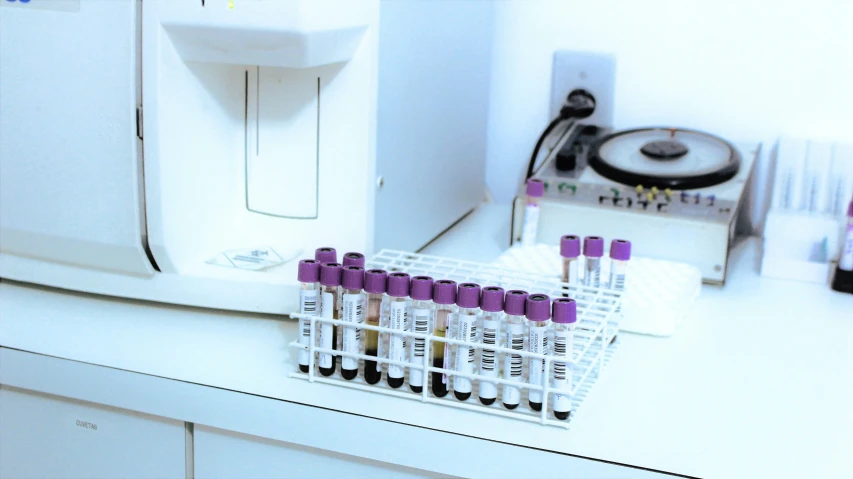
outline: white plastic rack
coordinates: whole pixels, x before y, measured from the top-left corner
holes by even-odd
[[[621,315],[616,312],[622,301],[620,291],[566,284],[552,278],[502,268],[498,266],[390,250],[382,250],[367,262],[367,269],[383,269],[389,272],[402,271],[414,276],[423,275],[462,282],[471,282],[486,286],[500,286],[506,290],[517,289],[549,295],[552,299],[566,296],[577,300],[578,314],[570,358],[563,359],[548,355],[528,352],[526,333],[524,350],[515,350],[502,346],[506,344],[505,321],[502,322],[496,347],[482,345],[482,328],[478,326],[478,336],[474,343],[455,339],[455,321],[451,321],[445,338],[360,323],[358,329],[378,331],[386,344],[390,335],[405,338],[406,342],[421,339],[425,340],[424,356],[401,362],[363,354],[363,343],[357,354],[319,347],[319,324],[330,323],[340,328],[353,327],[351,322],[293,313],[292,318],[311,320],[309,346],[293,341],[290,347],[309,351],[309,373],[293,372],[291,377],[392,396],[553,426],[568,428],[585,398],[619,344],[616,336]],[[559,390],[561,394],[571,394],[572,412],[567,420],[557,420],[552,411],[554,389],[550,383],[554,360],[566,362],[572,378],[570,391]],[[458,346],[467,346],[475,350],[474,373],[470,374],[432,366],[432,348],[444,348],[446,343],[453,353]],[[328,377],[320,375],[317,369],[317,354],[329,354],[339,357],[350,357],[359,359],[359,375],[350,381],[341,377],[339,360],[334,374]],[[482,349],[495,350],[495,361],[498,377],[478,375]],[[507,355],[521,356],[523,367],[521,378],[514,380],[504,379],[503,368]],[[516,387],[522,392],[518,408],[508,410],[502,405],[501,389],[504,384]],[[470,378],[473,385],[471,396],[467,401],[456,400],[451,386],[456,377]],[[499,395],[492,405],[482,405],[477,397],[480,381],[497,384]],[[363,379],[364,363],[368,360],[384,365],[382,379],[376,384],[369,384]],[[387,383],[387,365],[401,365],[407,373],[404,383],[400,388],[391,388]],[[543,381],[539,384],[527,383],[530,359],[541,359],[544,363]],[[433,372],[446,375],[448,394],[443,397],[433,395],[431,377]],[[424,384],[421,392],[413,392],[409,387],[408,370],[424,370]],[[542,391],[542,411],[535,411],[528,406],[527,395],[536,390]],[[383,305],[383,317],[388,313]],[[554,342],[549,334],[549,345]]]

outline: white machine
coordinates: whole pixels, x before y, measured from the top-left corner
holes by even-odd
[[[608,239],[621,238],[632,241],[634,254],[638,256],[682,262],[698,267],[705,282],[715,284],[724,283],[728,255],[738,217],[742,212],[748,184],[760,145],[732,145],[721,139],[701,132],[675,128],[644,128],[615,132],[601,126],[575,123],[568,127],[532,177],[545,181],[545,196],[539,200],[538,242],[558,245],[561,236],[567,234],[603,236]],[[525,196],[521,190],[514,203],[511,242],[521,241]]]
[[[270,0],[3,0],[0,9],[0,277],[87,292],[213,308],[279,313],[296,310],[296,262],[321,245],[368,254],[384,246],[416,251],[482,201],[491,49],[492,7],[488,2],[437,2]]]

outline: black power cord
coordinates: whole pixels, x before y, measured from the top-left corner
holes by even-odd
[[[566,101],[561,108],[559,116],[552,120],[540,136],[535,146],[530,159],[527,171],[526,179],[529,179],[533,174],[536,160],[544,142],[554,129],[564,121],[571,119],[581,119],[586,118],[593,114],[596,106],[596,101],[592,94],[586,90],[582,89],[575,89],[569,93]]]

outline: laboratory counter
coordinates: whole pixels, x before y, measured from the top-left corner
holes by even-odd
[[[567,430],[306,381],[287,376],[297,368],[295,353],[286,345],[297,337],[297,322],[280,317],[198,309],[96,296],[3,281],[0,287],[0,384],[63,396],[443,474],[488,477],[526,476],[641,477],[665,473],[704,477],[853,477],[853,298],[820,285],[767,279],[756,274],[761,240],[752,237],[735,246],[725,287],[704,286],[692,312],[671,338],[621,333],[619,348]],[[508,239],[509,206],[485,204],[427,248],[425,253],[492,262],[503,251]]]

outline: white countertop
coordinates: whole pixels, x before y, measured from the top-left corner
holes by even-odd
[[[205,310],[95,296],[5,282],[0,283],[0,346],[365,415],[430,428],[658,470],[702,477],[853,477],[853,301],[853,296],[831,292],[828,287],[762,278],[756,274],[759,240],[752,238],[736,247],[731,259],[729,278],[725,287],[704,287],[693,314],[673,337],[663,338],[621,334],[622,346],[585,402],[569,431],[299,380],[286,376],[296,365],[287,345],[297,334],[296,322],[269,316]],[[484,205],[427,249],[426,253],[485,261],[495,260],[508,243],[509,206]]]

